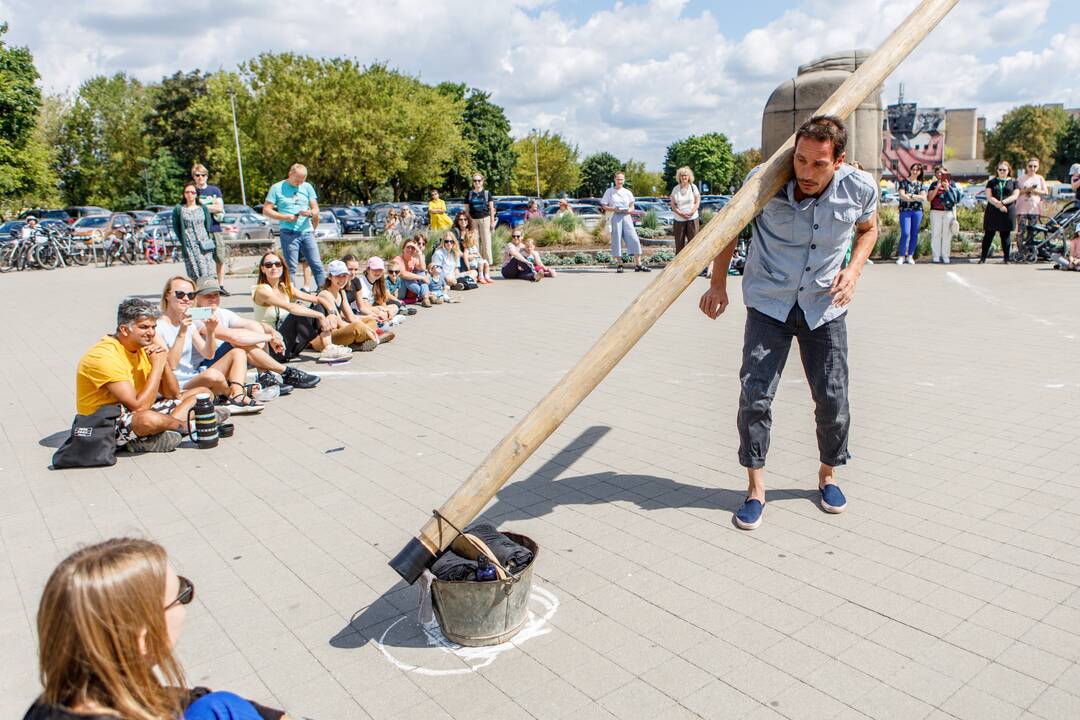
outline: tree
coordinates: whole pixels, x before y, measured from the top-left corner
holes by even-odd
[[[1080,162],[1080,120],[1074,117],[1070,117],[1064,130],[1059,138],[1054,152],[1055,162],[1051,171],[1046,175],[1067,183],[1071,180],[1068,174],[1068,170],[1073,163]]]
[[[1061,107],[1025,105],[1010,110],[993,129],[986,132],[984,153],[988,163],[988,172],[992,174],[993,170],[1001,160],[1007,160],[1014,168],[1021,169],[1029,158],[1038,158],[1044,171],[1053,168],[1058,142],[1070,122],[1068,114]]]
[[[468,144],[469,154],[465,169],[460,172],[452,170],[447,174],[446,189],[453,194],[464,194],[471,186],[470,181],[473,172],[481,172],[485,177],[487,187],[492,190],[505,189],[510,180],[516,161],[510,134],[511,127],[502,107],[490,102],[490,94],[475,88],[467,89],[463,83],[442,83],[435,88],[442,94],[463,101],[462,135]]]
[[[679,167],[688,166],[694,173],[696,181],[699,185],[706,184],[711,192],[726,190],[731,182],[734,163],[731,144],[723,133],[708,133],[700,136],[691,136],[668,145],[664,163],[663,179],[666,187],[673,187],[676,182],[676,171]]]
[[[625,177],[625,183],[635,195],[642,196],[664,195],[667,191],[661,173],[647,170],[644,162],[630,159],[622,167]]]
[[[582,161],[580,169],[581,183],[577,194],[582,197],[601,197],[607,188],[611,185],[614,174],[622,168],[622,163],[613,154],[606,152],[600,152],[589,155]]]
[[[520,194],[533,195],[536,191],[536,165],[539,164],[539,175],[540,193],[541,197],[550,197],[560,193],[570,193],[577,189],[580,183],[580,168],[578,162],[578,148],[569,144],[559,133],[533,131],[526,137],[515,142],[513,148],[517,156],[513,177],[513,191]]]
[[[23,204],[34,204],[51,199],[55,194],[55,178],[51,169],[52,152],[37,129],[38,118],[42,105],[41,93],[36,83],[39,76],[29,50],[24,47],[9,47],[2,41],[9,25],[0,22],[0,212],[9,212],[20,209]]]
[[[759,148],[752,148],[747,150],[741,151],[735,154],[731,183],[736,188],[740,188],[750,170],[763,162],[763,158]]]
[[[206,164],[210,147],[215,139],[213,129],[205,118],[193,110],[199,100],[207,94],[207,77],[197,70],[187,73],[177,72],[162,79],[160,83],[147,89],[149,104],[144,120],[145,127],[150,146],[155,148],[155,158],[159,156],[156,150],[165,149],[173,159],[180,172],[172,181],[180,184],[190,177],[190,167],[196,163]]]

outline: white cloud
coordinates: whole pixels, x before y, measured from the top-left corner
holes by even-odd
[[[177,70],[230,68],[259,53],[286,50],[322,56],[348,55],[364,63],[382,61],[433,82],[452,80],[483,88],[505,107],[517,134],[534,127],[562,132],[586,153],[602,149],[659,166],[666,144],[688,134],[719,130],[729,135],[738,149],[759,145],[761,111],[771,91],[800,65],[828,52],[877,45],[915,5],[915,0],[805,0],[738,38],[725,34],[721,18],[684,0],[621,1],[580,21],[550,0],[396,0],[310,0],[300,3],[277,0],[191,0],[167,6],[142,0],[122,0],[88,6],[71,0],[0,0],[0,15],[12,24],[7,41],[31,47],[47,90],[70,92],[91,75],[123,71],[149,82]],[[1044,46],[1049,0],[964,0],[885,84],[885,102],[894,100],[899,82],[905,82],[907,97],[924,105],[978,106],[992,121],[1020,102],[1079,102],[1080,46],[1070,42],[1080,28],[1060,29]]]

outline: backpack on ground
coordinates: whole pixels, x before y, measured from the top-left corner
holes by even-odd
[[[76,415],[69,436],[54,454],[52,460],[52,469],[79,468],[111,466],[116,463],[116,443],[117,435],[116,424],[121,412],[120,405],[106,405],[89,415]]]

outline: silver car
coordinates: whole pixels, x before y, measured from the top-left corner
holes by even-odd
[[[271,239],[270,226],[265,220],[252,213],[237,214],[225,213],[219,220],[223,237],[226,241],[233,242],[257,239]]]
[[[342,236],[341,228],[334,213],[328,210],[321,210],[319,216],[319,222],[318,226],[315,230],[315,235],[316,239],[340,239]]]

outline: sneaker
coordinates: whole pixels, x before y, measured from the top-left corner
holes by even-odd
[[[392,327],[397,326],[401,324],[405,321],[405,317],[401,315],[396,315],[388,321],[388,325]]]
[[[906,264],[912,265],[916,264],[914,259],[913,256],[909,255],[906,259]]]
[[[942,263],[945,264],[950,264],[950,262],[951,262],[949,257],[946,257],[942,258]]]
[[[734,516],[734,521],[737,527],[744,530],[753,530],[760,526],[763,514],[764,505],[761,501],[747,497]]]
[[[263,371],[258,374],[256,381],[264,391],[272,387],[278,387],[277,395],[282,396],[287,395],[293,390],[293,386],[285,382],[282,376],[270,371]],[[262,397],[255,398],[262,401]]]
[[[623,273],[624,269],[622,265],[621,264],[616,267],[616,273]]]
[[[331,343],[318,355],[317,362],[324,363],[329,363],[344,362],[351,358],[352,352],[351,348],[349,348]]]
[[[162,453],[174,451],[181,442],[182,438],[181,433],[171,430],[167,430],[155,435],[143,438],[136,438],[125,444],[129,452],[138,453]]]
[[[430,295],[424,297],[421,302],[422,306],[429,309],[432,305],[432,300]]]
[[[309,389],[314,387],[321,382],[321,377],[305,372],[294,367],[287,367],[282,375],[283,380],[292,386],[301,389]]]
[[[831,482],[820,489],[820,500],[822,508],[829,513],[835,514],[842,513],[846,508],[846,498],[838,486]]]
[[[463,291],[466,289],[464,284],[460,282],[455,282],[451,287],[452,290],[459,291]]]
[[[874,261],[868,258],[867,257],[866,264],[870,265],[874,265],[875,264]]]
[[[391,342],[396,336],[394,332],[389,330],[379,330],[378,333],[378,344],[383,344]]]
[[[901,265],[905,264],[905,260],[906,261],[904,256],[899,256],[894,264]]]
[[[357,347],[360,352],[370,352],[375,350],[379,343],[378,339],[366,339],[358,344]]]
[[[635,272],[651,272],[651,268],[647,266],[639,264],[635,268]]]
[[[429,296],[429,298],[432,304],[443,304],[443,301],[444,302],[442,298],[437,296],[431,297],[433,296]]]

